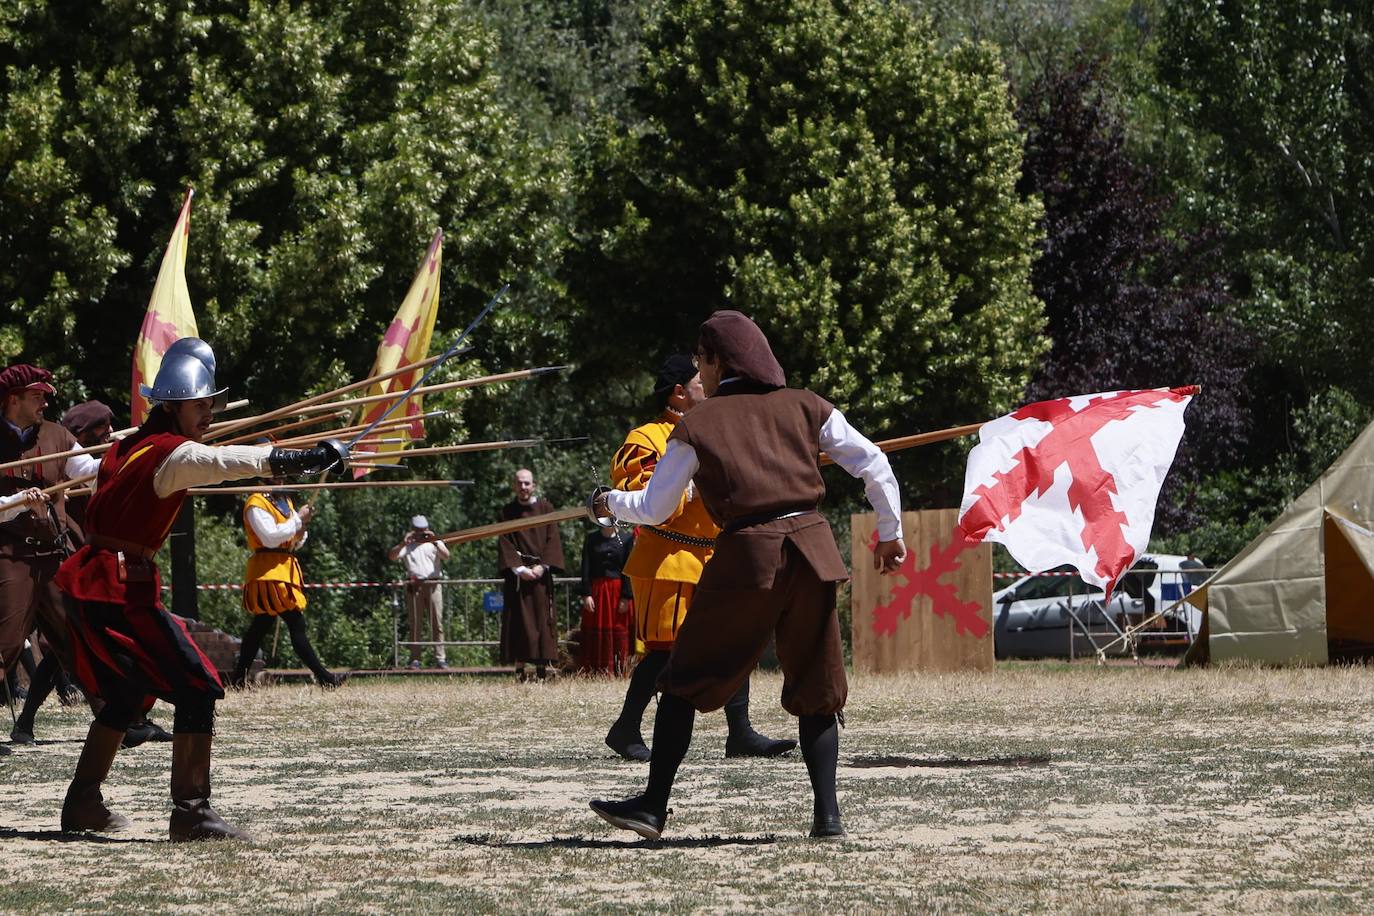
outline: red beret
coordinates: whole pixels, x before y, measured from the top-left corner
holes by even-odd
[[[67,410],[61,418],[60,423],[74,435],[79,435],[86,430],[104,423],[111,423],[113,419],[113,412],[110,407],[97,400],[91,400],[74,406]]]
[[[53,376],[48,370],[26,364],[14,364],[0,372],[0,397],[30,389],[45,391],[49,395],[57,393],[52,384]]]

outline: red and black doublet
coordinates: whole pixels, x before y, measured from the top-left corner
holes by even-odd
[[[61,566],[56,582],[68,596],[74,660],[73,674],[87,694],[106,701],[98,720],[121,729],[126,724],[112,720],[150,707],[155,697],[176,705],[180,721],[183,705],[208,710],[225,694],[215,668],[191,638],[183,622],[162,607],[160,574],[152,558],[169,534],[186,494],[184,490],[160,498],[154,490],[154,476],[164,461],[187,438],[166,430],[160,411],[135,434],[115,444],[104,456],[97,476],[98,487],[86,511],[87,543]],[[209,721],[190,724],[190,730],[209,730]]]

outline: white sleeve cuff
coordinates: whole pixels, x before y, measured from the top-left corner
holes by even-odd
[[[877,528],[879,540],[890,541],[902,537],[900,493],[887,456],[868,439],[851,427],[839,409],[834,409],[821,428],[820,445],[833,461],[851,475],[864,481],[866,497],[878,515]]]
[[[607,505],[616,519],[637,524],[657,525],[669,518],[678,509],[683,494],[700,464],[693,448],[679,440],[670,440],[663,455],[659,460],[646,487],[637,491],[614,490],[607,494]]]

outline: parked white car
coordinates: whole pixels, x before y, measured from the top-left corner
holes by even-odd
[[[1081,634],[1084,625],[1096,632],[1111,631],[1111,622],[1122,627],[1170,607],[1200,582],[1201,576],[1182,567],[1185,556],[1150,554],[1141,557],[1134,569],[1125,574],[1108,607],[1103,608],[1103,590],[1087,586],[1069,567],[1054,571],[1071,575],[1026,575],[993,594],[995,655],[999,658],[1065,657],[1092,650]],[[1196,634],[1197,616],[1187,604],[1165,618],[1163,632],[1190,637]],[[1071,654],[1070,633],[1076,631],[1080,636]]]

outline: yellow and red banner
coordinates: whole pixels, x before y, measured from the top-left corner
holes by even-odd
[[[134,350],[131,395],[131,424],[137,426],[147,418],[149,404],[140,393],[140,384],[151,385],[160,367],[163,355],[171,344],[182,337],[199,336],[185,277],[189,223],[193,189],[188,189],[161,264]]]
[[[439,230],[434,236],[407,293],[378,346],[376,360],[369,375],[380,375],[427,358],[438,310],[443,232]],[[422,395],[414,395],[387,418],[414,417],[413,423],[376,433],[371,439],[358,443],[357,449],[375,452],[402,451],[413,439],[424,438]],[[366,395],[374,395],[393,392],[399,395],[408,390],[423,370],[417,369],[375,384],[367,389]],[[364,408],[358,421],[361,425],[369,423],[388,410],[392,402],[383,400]],[[362,477],[369,473],[369,468],[354,468],[354,477]]]

